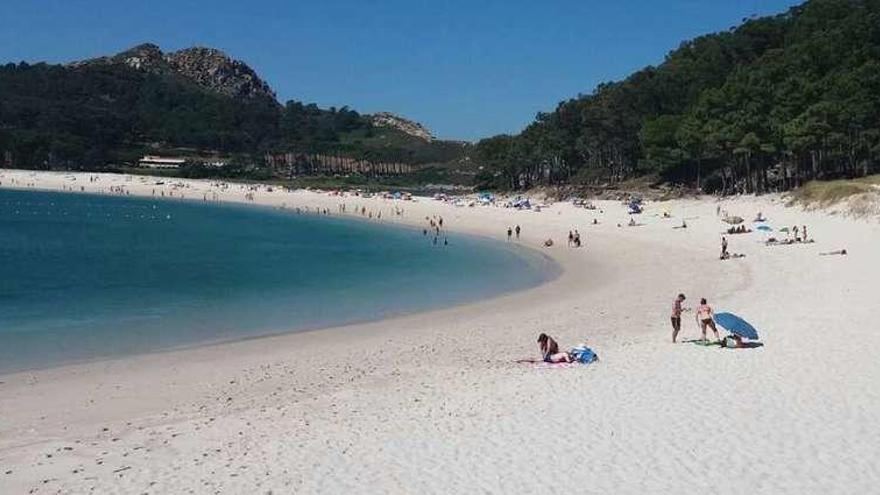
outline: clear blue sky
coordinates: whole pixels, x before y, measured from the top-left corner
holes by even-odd
[[[646,65],[658,63],[684,39],[736,26],[744,17],[782,12],[799,0],[480,0],[467,1],[275,0],[151,1],[99,0],[3,0],[0,4],[0,61],[34,61],[63,62],[114,53],[143,42],[154,42],[167,51],[198,45],[217,47],[248,63],[277,91],[279,98],[315,102],[324,107],[347,105],[363,113],[391,111],[424,123],[442,138],[473,140],[503,132],[518,132],[540,111],[552,110],[558,102],[581,93],[590,93],[599,82],[618,79]]]

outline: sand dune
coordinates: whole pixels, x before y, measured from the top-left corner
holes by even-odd
[[[559,278],[537,288],[463,306],[366,324],[0,376],[0,493],[518,493],[558,489],[578,493],[871,493],[880,481],[877,462],[880,362],[874,355],[880,340],[873,317],[880,304],[879,225],[785,207],[778,196],[717,201],[712,198],[649,204],[638,228],[616,226],[629,220],[621,204],[600,201],[601,214],[557,203],[539,213],[491,207],[460,208],[426,199],[412,202],[346,197],[345,203],[388,212],[397,204],[405,215],[383,214],[381,221],[421,225],[426,215],[440,214],[452,230],[504,239],[507,226],[522,225],[522,246],[542,250],[565,270]],[[764,348],[731,350],[670,343],[669,310],[676,293],[686,292],[689,306],[704,295],[717,310],[739,313],[760,328]],[[807,225],[816,243],[766,247],[759,233],[730,236],[730,249],[746,258],[718,261],[720,235],[725,226],[716,215],[717,206],[748,219],[761,210],[773,225]],[[171,190],[174,180],[160,186],[123,176],[104,176],[95,184],[82,175],[0,171],[2,187],[73,188],[94,192],[120,185],[135,195]],[[537,355],[536,335],[550,332],[564,348],[585,341],[600,354],[602,361],[586,369],[536,369],[515,360]],[[316,192],[254,192],[254,204],[336,209],[340,199]],[[175,194],[198,200],[217,191],[219,200],[246,202],[244,189],[219,191],[208,182],[187,181]],[[564,236],[577,227],[586,247],[567,249]],[[684,314],[683,339],[698,337],[692,314]],[[847,257],[817,254],[846,247]],[[552,249],[540,247],[548,236],[557,241]],[[688,229],[673,229],[686,217]]]

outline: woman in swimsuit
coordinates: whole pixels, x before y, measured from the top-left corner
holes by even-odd
[[[703,341],[707,341],[706,334],[707,327],[711,328],[715,335],[716,341],[720,341],[719,334],[713,318],[714,312],[708,304],[706,299],[702,297],[696,316],[697,321],[702,333]]]
[[[543,361],[549,363],[572,362],[572,357],[566,352],[559,352],[558,344],[555,340],[544,333],[541,333],[537,340]]]

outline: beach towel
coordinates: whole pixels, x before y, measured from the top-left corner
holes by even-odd
[[[590,365],[586,363],[577,362],[565,363],[549,363],[541,361],[542,362],[538,362],[532,363],[532,367],[536,369],[555,369],[578,368],[585,368]]]

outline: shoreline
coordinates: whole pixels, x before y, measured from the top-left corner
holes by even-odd
[[[471,304],[368,323],[1,377],[0,393],[0,485],[17,492],[150,491],[325,493],[354,492],[497,492],[547,489],[538,471],[600,493],[818,493],[867,492],[880,481],[880,469],[864,460],[873,458],[880,436],[872,426],[880,413],[880,366],[871,351],[880,338],[867,324],[880,300],[873,287],[880,270],[873,254],[880,239],[880,225],[786,207],[778,196],[651,202],[639,228],[615,227],[628,219],[623,204],[597,201],[604,214],[557,203],[539,213],[495,208],[459,208],[431,201],[406,206],[410,220],[438,212],[455,230],[481,232],[502,241],[507,225],[523,225],[523,243],[536,247],[549,236],[557,243],[546,251],[564,270],[557,279],[529,290]],[[725,351],[669,342],[669,308],[676,293],[686,292],[689,306],[704,295],[717,310],[739,313],[759,328],[764,348]],[[716,205],[747,218],[761,210],[776,225],[808,224],[817,244],[766,248],[756,234],[730,237],[731,251],[746,254],[741,260],[717,261],[721,224],[715,215]],[[585,341],[600,354],[600,362],[585,369],[536,369],[515,360],[537,355],[536,335],[549,332],[565,349]],[[564,234],[578,227],[585,239],[585,249],[567,249]],[[48,187],[64,176],[16,171]],[[313,205],[335,205],[333,198],[291,192]],[[686,313],[681,340],[696,338],[699,332]],[[818,253],[846,247],[849,257],[819,257]],[[688,230],[671,228],[686,217]],[[4,188],[11,171],[2,170]],[[671,221],[658,213],[671,210]]]
[[[447,233],[474,239],[491,244],[490,248],[514,252],[526,263],[540,263],[541,281],[536,284],[520,288],[508,288],[500,292],[479,296],[471,300],[463,300],[448,305],[406,309],[401,309],[388,314],[360,317],[347,322],[320,324],[299,328],[275,328],[256,334],[185,343],[165,348],[151,349],[128,353],[112,353],[96,357],[28,367],[21,369],[0,371],[0,381],[7,376],[26,373],[33,373],[63,367],[88,365],[106,361],[123,360],[134,356],[188,351],[206,346],[216,346],[257,339],[282,336],[288,334],[309,333],[335,328],[351,327],[423,314],[437,313],[463,306],[480,304],[504,296],[528,291],[558,279],[564,270],[551,256],[532,247],[516,243],[505,243],[481,233],[468,233],[447,229]],[[418,232],[422,229],[412,221],[399,221],[392,223],[380,223],[355,215],[335,214],[327,215],[314,212],[296,213],[290,208],[284,209],[274,205],[251,202],[223,201],[204,202],[196,199],[182,199],[170,197],[153,197],[140,193],[125,195],[92,191],[81,192],[54,188],[8,187],[4,185],[0,189],[27,192],[41,192],[102,197],[128,197],[167,202],[184,201],[196,206],[244,208],[289,215],[305,215],[335,221],[363,223],[381,228],[402,229]]]

